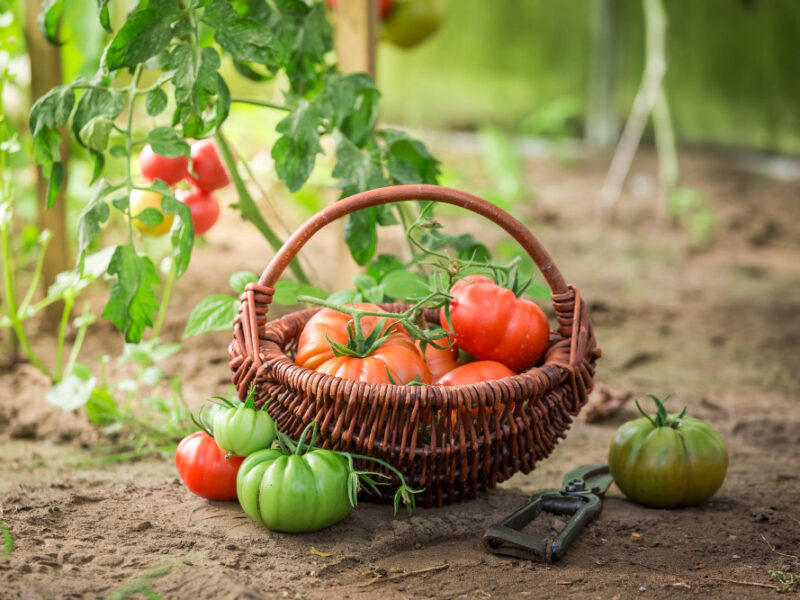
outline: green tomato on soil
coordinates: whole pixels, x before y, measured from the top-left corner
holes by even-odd
[[[265,410],[266,404],[259,410],[254,409],[254,389],[252,389],[244,405],[236,405],[224,398],[216,397],[223,403],[214,411],[211,429],[218,446],[230,455],[241,456],[247,456],[259,450],[269,448],[275,439],[276,431],[275,423]]]
[[[650,395],[657,405],[657,413],[649,416],[639,407],[644,417],[623,424],[617,431],[610,444],[608,459],[609,468],[615,482],[627,497],[646,506],[657,508],[669,508],[696,505],[710,498],[722,485],[727,471],[728,455],[726,446],[720,435],[705,421],[685,415],[685,410],[679,414],[668,414],[663,404],[657,397]]]
[[[237,478],[237,494],[242,508],[253,519],[271,530],[285,532],[305,532],[316,531],[330,526],[340,521],[349,513],[352,506],[348,491],[349,470],[347,460],[339,454],[325,449],[314,449],[302,455],[290,454],[278,449],[266,449],[254,453],[247,457],[241,466]]]

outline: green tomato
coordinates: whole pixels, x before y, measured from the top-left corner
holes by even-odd
[[[257,410],[247,406],[242,407],[220,407],[213,416],[213,434],[218,445],[222,450],[237,456],[247,456],[258,450],[269,448],[274,440],[276,432],[274,421],[264,410]]]
[[[382,38],[400,48],[409,48],[419,44],[432,35],[438,30],[444,17],[444,6],[442,0],[396,0],[393,8],[383,25],[382,32]]]
[[[278,449],[267,449],[253,453],[245,459],[239,470],[237,478],[237,493],[241,506],[250,517],[269,529],[284,532],[306,532],[315,531],[331,526],[344,518],[351,508],[348,492],[349,467],[346,459],[337,453],[323,449],[315,449],[301,455],[285,453]]]
[[[610,444],[608,459],[610,471],[617,485],[627,497],[646,506],[662,508],[696,505],[710,498],[722,486],[728,466],[728,454],[726,446],[720,435],[703,420],[685,416],[685,410],[680,414],[668,414],[660,401],[652,395],[659,409],[655,416],[643,413],[643,417],[623,424],[617,431]]]

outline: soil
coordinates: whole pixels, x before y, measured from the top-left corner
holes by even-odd
[[[527,174],[535,198],[515,211],[528,220],[567,277],[589,301],[603,356],[597,380],[641,399],[645,393],[677,392],[670,405],[712,422],[729,445],[730,466],[725,484],[708,503],[676,510],[647,509],[630,502],[612,485],[601,514],[584,532],[561,563],[546,565],[489,554],[481,546],[484,529],[522,505],[532,492],[559,486],[563,473],[579,465],[604,462],[609,437],[620,424],[636,415],[631,402],[609,419],[591,424],[578,420],[555,452],[528,475],[520,474],[475,501],[393,517],[389,506],[363,503],[340,524],[319,533],[297,535],[273,534],[247,519],[236,503],[206,502],[184,489],[168,457],[104,465],[95,461],[95,444],[109,442],[78,413],[64,413],[42,401],[47,384],[29,364],[18,364],[0,375],[0,515],[13,536],[15,549],[0,565],[0,598],[60,598],[147,597],[134,590],[146,588],[164,598],[227,599],[288,598],[665,598],[760,598],[773,596],[781,586],[767,571],[800,572],[800,405],[797,391],[800,387],[800,183],[771,180],[743,169],[724,156],[697,154],[683,156],[684,183],[702,190],[717,213],[717,229],[706,249],[692,249],[683,230],[657,221],[653,208],[655,157],[640,155],[614,221],[602,224],[591,218],[594,194],[601,184],[608,157],[586,157],[566,162],[541,159],[529,162]],[[190,308],[207,293],[227,291],[227,274],[237,269],[261,270],[271,254],[259,237],[228,211],[195,255],[189,272],[179,285],[165,339],[178,339]],[[183,374],[186,397],[195,408],[210,394],[228,392],[227,332],[192,339],[166,365],[167,372]],[[313,242],[306,255],[314,257],[317,274],[336,272],[335,230]],[[93,329],[84,356],[119,353],[119,337],[102,323]],[[487,241],[501,236],[470,217],[445,218],[455,230],[472,231]],[[472,157],[452,156],[445,160],[471,171]],[[41,333],[35,343],[46,352],[53,339]],[[558,520],[543,518],[539,531],[560,527]],[[477,177],[462,186],[475,190],[484,185]]]

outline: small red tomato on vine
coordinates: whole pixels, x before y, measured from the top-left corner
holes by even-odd
[[[146,145],[142,150],[139,156],[139,162],[142,176],[151,181],[158,179],[169,185],[173,185],[184,179],[188,175],[189,157],[185,156],[167,157],[155,153],[150,145]]]
[[[502,363],[517,373],[531,367],[544,353],[549,343],[549,326],[544,312],[533,302],[517,297],[511,290],[501,287],[484,275],[469,275],[454,284],[450,291],[452,298],[449,308],[451,322],[457,345],[478,360],[492,360]],[[449,330],[444,306],[441,310],[441,323],[445,329]]]
[[[197,176],[195,177],[189,173],[186,178],[195,187],[206,193],[225,187],[230,183],[230,178],[217,150],[216,145],[213,139],[205,139],[192,144],[191,149],[192,166]]]
[[[203,192],[202,190],[193,187],[187,190],[176,190],[176,198],[188,205],[190,209],[195,235],[204,235],[216,222],[220,213],[220,209],[218,201],[212,194]]]
[[[233,456],[226,459],[226,454],[217,444],[213,437],[201,430],[188,436],[181,441],[176,450],[175,461],[176,467],[181,478],[189,490],[204,498],[212,500],[233,500],[237,499],[236,488],[236,477],[243,458]]]

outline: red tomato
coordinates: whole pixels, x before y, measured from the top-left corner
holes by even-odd
[[[220,213],[219,203],[212,194],[208,194],[196,188],[192,188],[188,190],[176,190],[176,197],[190,207],[195,236],[196,235],[202,235],[208,231],[216,222]]]
[[[186,177],[188,173],[189,157],[185,156],[171,157],[165,157],[155,153],[150,145],[146,145],[142,150],[139,156],[139,162],[142,176],[151,181],[158,179],[169,185],[173,185],[182,180]]]
[[[380,0],[379,11],[379,15],[380,19],[384,19],[388,16],[392,9],[394,4],[394,0]],[[331,11],[335,10],[338,4],[338,0],[328,0],[328,5]]]
[[[431,373],[432,378],[434,382],[447,373],[457,368],[459,364],[457,361],[458,355],[458,351],[454,344],[449,348],[443,349],[437,348],[429,343],[426,347],[424,354],[425,361]],[[435,341],[441,347],[453,342],[444,337]],[[417,347],[421,344],[417,340]]]
[[[237,500],[236,481],[239,466],[245,458],[241,457],[225,458],[225,452],[220,449],[213,437],[202,431],[198,431],[184,438],[177,447],[175,458],[176,467],[181,478],[189,490],[202,497],[212,500]]]
[[[492,380],[515,375],[516,374],[503,364],[495,361],[477,361],[459,366],[436,381],[437,385],[451,386],[475,383]],[[479,408],[473,408],[471,412],[473,419],[478,419],[479,413]],[[457,421],[457,412],[453,409],[451,417],[454,427]],[[498,405],[498,409],[501,413],[505,406],[501,403]],[[513,409],[513,402],[511,406]]]
[[[503,364],[495,361],[476,361],[459,366],[450,371],[436,381],[438,385],[450,386],[474,383],[478,383],[483,381],[494,380],[509,376],[515,375],[515,372],[510,369]]]
[[[547,348],[549,339],[549,326],[544,312],[533,302],[516,297],[513,292],[496,284],[489,278],[482,275],[470,275],[455,283],[450,291],[453,298],[450,303],[450,315],[457,345],[478,360],[492,360],[500,362],[515,371],[520,372],[532,366],[544,353]],[[441,320],[444,329],[448,328],[442,307]]]
[[[298,365],[343,378],[366,382],[395,383],[403,385],[415,380],[425,383],[431,383],[431,374],[418,349],[403,327],[396,323],[384,325],[384,332],[391,328],[388,338],[371,354],[363,358],[348,356],[335,356],[329,341],[340,344],[347,344],[349,330],[352,326],[352,318],[348,315],[332,309],[325,308],[316,313],[308,322],[300,335],[295,361]],[[378,317],[366,316],[360,321],[365,337],[382,319]],[[360,303],[351,306],[364,310],[379,311],[379,307],[369,303]]]
[[[191,151],[192,165],[197,177],[188,174],[186,179],[197,188],[207,193],[227,186],[230,182],[230,178],[220,157],[213,139],[205,139],[192,144]]]

